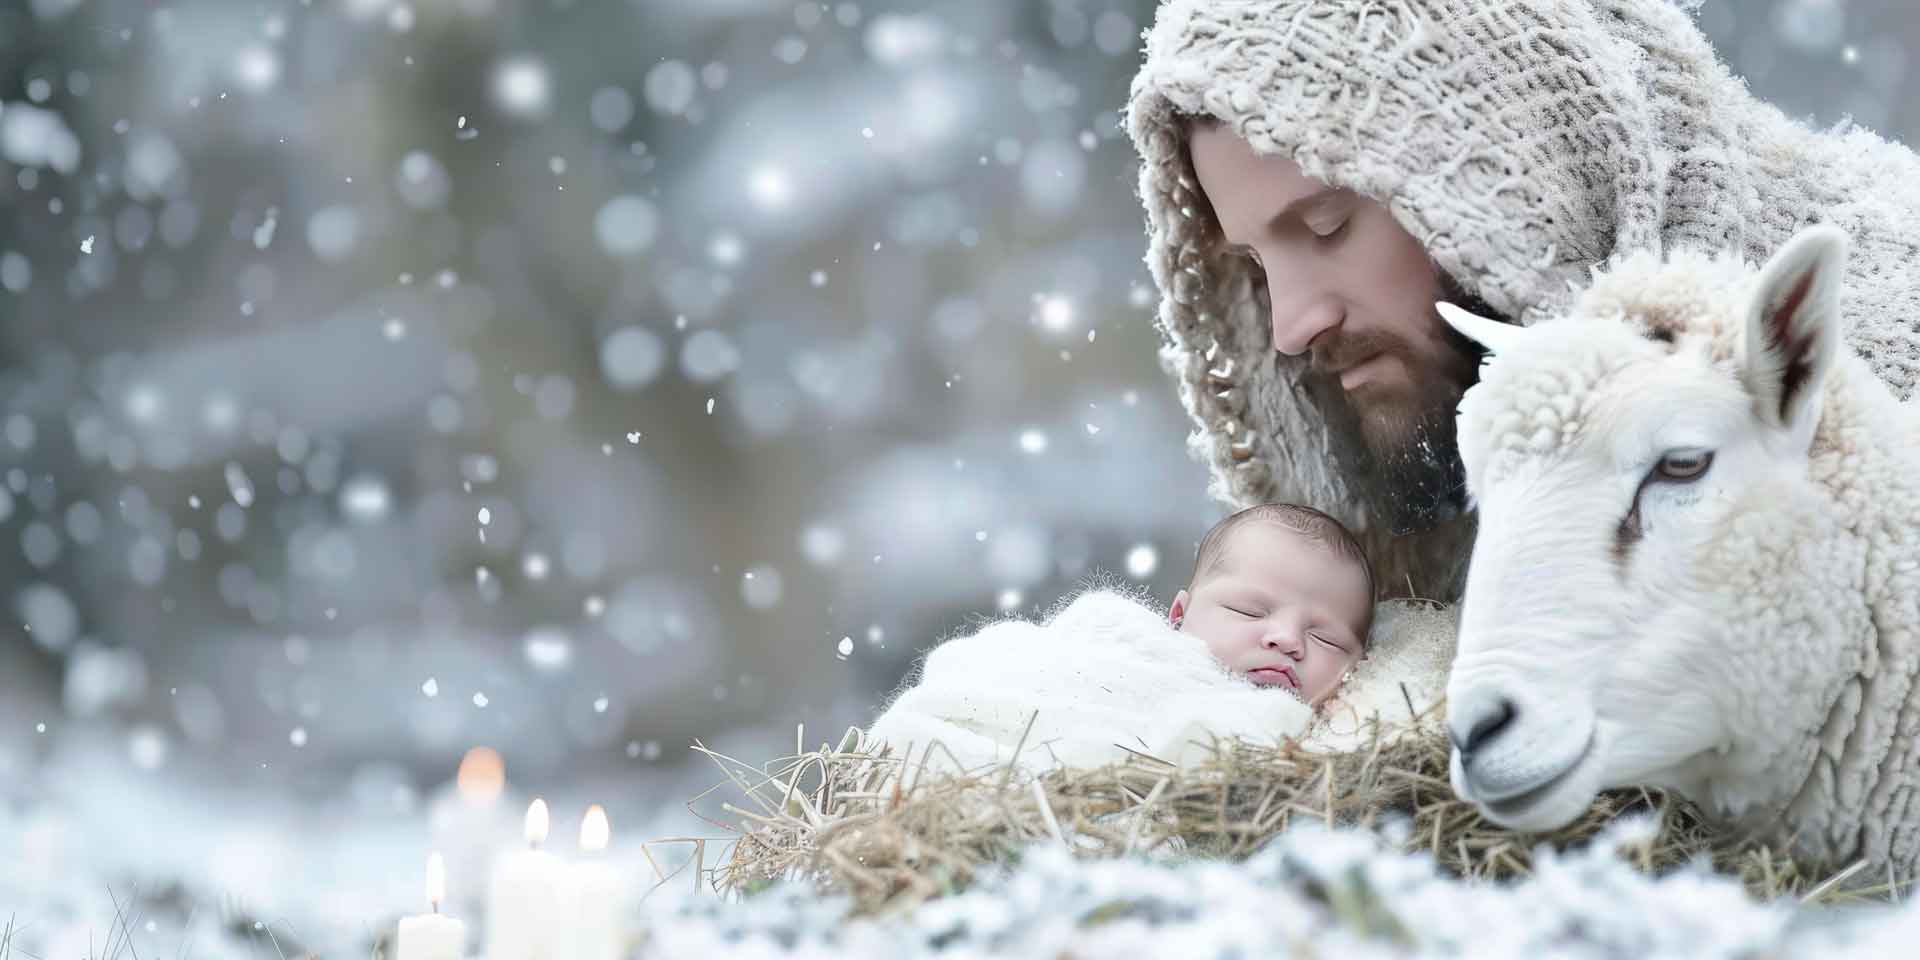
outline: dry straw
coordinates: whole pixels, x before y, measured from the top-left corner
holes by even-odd
[[[1895,895],[1893,879],[1862,887],[1864,861],[1841,871],[1816,873],[1767,847],[1712,829],[1687,802],[1653,789],[1604,793],[1580,820],[1552,834],[1521,835],[1493,826],[1453,795],[1447,780],[1448,747],[1435,710],[1411,723],[1369,731],[1363,749],[1318,753],[1289,740],[1269,747],[1240,741],[1216,742],[1208,760],[1181,768],[1142,754],[1100,769],[1061,769],[1027,780],[1008,767],[977,776],[935,776],[922,761],[906,767],[889,752],[862,752],[857,734],[756,768],[696,744],[729,778],[690,806],[724,789],[738,794],[720,803],[723,816],[708,818],[737,835],[730,854],[713,873],[713,885],[722,894],[747,895],[781,879],[798,879],[852,898],[858,915],[897,911],[963,888],[985,867],[1012,862],[1031,843],[1061,844],[1082,857],[1243,858],[1299,819],[1380,830],[1407,849],[1425,850],[1448,873],[1475,879],[1505,879],[1528,873],[1536,846],[1575,848],[1625,814],[1649,814],[1648,828],[1620,852],[1643,871],[1659,872],[1690,861],[1707,861],[1764,899],[1792,896],[1823,903]]]

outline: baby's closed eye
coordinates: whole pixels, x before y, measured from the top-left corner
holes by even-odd
[[[1310,636],[1330,648],[1340,653],[1348,653],[1351,648],[1348,642],[1332,634],[1325,632],[1311,632]]]

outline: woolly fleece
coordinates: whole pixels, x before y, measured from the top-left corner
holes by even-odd
[[[1662,585],[1659,604],[1683,609],[1695,635],[1668,635],[1692,665],[1681,683],[1708,683],[1733,739],[1689,766],[1690,796],[1708,812],[1837,869],[1859,858],[1893,866],[1909,877],[1920,864],[1920,696],[1913,683],[1920,670],[1920,406],[1899,403],[1868,361],[1842,350],[1826,382],[1805,481],[1761,483],[1750,489],[1685,583]],[[1461,406],[1460,432],[1470,489],[1479,492],[1528,461],[1554,458],[1567,444],[1606,444],[1585,419],[1600,395],[1634,375],[1624,350],[1602,354],[1597,335],[1579,324],[1624,324],[1636,334],[1671,339],[1674,351],[1700,348],[1718,374],[1738,379],[1743,306],[1749,302],[1758,274],[1735,258],[1679,252],[1666,264],[1650,253],[1631,256],[1597,278],[1563,320],[1547,324],[1493,357]],[[1551,596],[1555,584],[1541,582],[1534,589]]]

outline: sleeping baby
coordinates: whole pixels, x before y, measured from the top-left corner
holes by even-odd
[[[1177,594],[1168,613],[1172,627],[1201,639],[1219,664],[1259,685],[1282,687],[1316,708],[1328,698],[1365,649],[1373,611],[1373,587],[1368,561],[1358,541],[1338,521],[1314,509],[1284,504],[1265,504],[1243,510],[1218,523],[1200,542],[1190,586]]]
[[[1365,649],[1373,612],[1371,579],[1361,546],[1337,521],[1313,509],[1268,503],[1243,510],[1218,523],[1200,542],[1193,574],[1165,614],[1107,589],[1085,592],[1041,623],[1007,619],[942,644],[927,654],[918,676],[865,732],[864,749],[888,745],[910,765],[924,764],[933,772],[978,772],[1009,763],[1034,773],[1056,765],[1087,767],[1123,760],[1131,751],[1181,764],[1200,755],[1215,738],[1239,737],[1263,743],[1302,735]]]

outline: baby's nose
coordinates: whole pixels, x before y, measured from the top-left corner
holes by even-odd
[[[1298,651],[1301,647],[1298,638],[1288,631],[1276,631],[1268,633],[1263,644],[1269,649],[1292,653]]]

